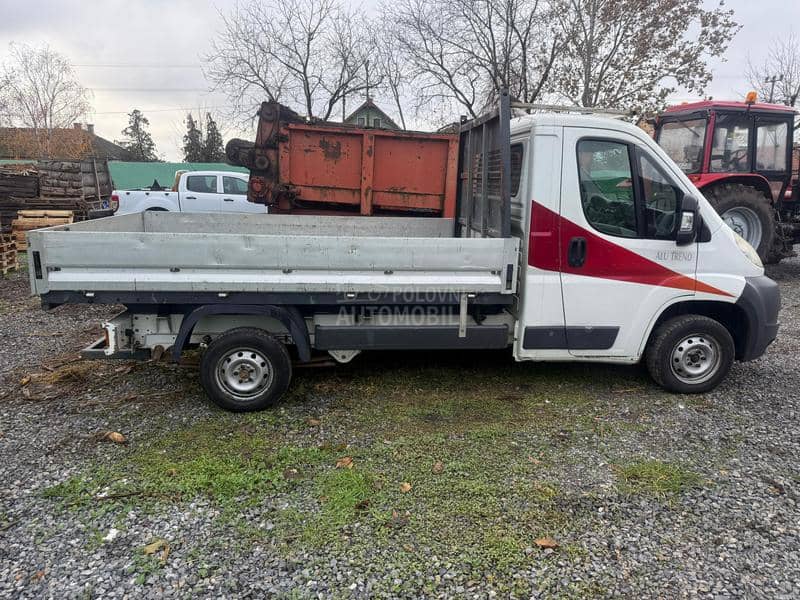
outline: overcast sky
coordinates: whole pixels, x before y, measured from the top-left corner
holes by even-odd
[[[203,76],[201,62],[219,25],[218,10],[227,11],[233,0],[55,0],[0,0],[0,62],[6,61],[9,42],[46,43],[70,58],[81,82],[93,92],[94,113],[91,118],[99,135],[114,140],[126,125],[126,114],[133,108],[140,108],[149,119],[158,151],[166,160],[179,160],[184,129],[183,120],[188,110],[213,112],[225,106],[222,95],[207,92],[210,86]],[[719,99],[737,97],[748,89],[744,68],[748,53],[756,63],[763,57],[772,38],[786,35],[793,29],[800,35],[800,0],[729,0],[726,4],[735,10],[737,20],[743,27],[731,44],[725,62],[714,64],[714,80],[705,92]],[[693,99],[684,93],[678,93],[674,100]],[[376,3],[372,0],[359,4],[368,7]]]

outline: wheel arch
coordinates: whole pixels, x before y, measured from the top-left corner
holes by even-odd
[[[694,314],[708,317],[722,324],[730,333],[734,341],[736,359],[741,359],[745,353],[750,328],[749,317],[744,309],[735,303],[704,300],[684,300],[667,306],[660,314],[651,327],[645,339],[645,343],[642,348],[642,355],[645,349],[650,344],[655,333],[661,324],[676,316]]]
[[[226,305],[210,304],[193,308],[184,317],[172,348],[172,357],[175,362],[179,361],[182,352],[189,340],[196,324],[204,317],[212,315],[262,315],[274,318],[282,323],[288,330],[296,347],[301,361],[308,362],[311,358],[311,350],[310,337],[304,320],[298,309],[292,306],[260,305]]]
[[[754,188],[770,200],[771,203],[774,202],[772,191],[766,178],[757,174],[743,174],[741,175],[724,175],[707,181],[703,183],[702,187],[699,187],[700,191],[704,193],[713,191],[722,186],[733,184],[743,185]]]

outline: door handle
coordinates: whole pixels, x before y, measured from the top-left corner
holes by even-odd
[[[584,265],[586,256],[586,239],[582,237],[574,237],[570,239],[568,250],[568,265],[574,267],[581,267]]]
[[[227,202],[234,202],[234,199],[230,198],[224,198],[224,201]]]
[[[197,198],[194,196],[186,196],[186,199],[189,200],[194,200]]]

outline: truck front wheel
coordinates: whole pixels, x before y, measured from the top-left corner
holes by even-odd
[[[646,350],[645,360],[649,372],[654,380],[668,391],[679,393],[702,393],[714,389],[724,378],[731,368],[735,354],[734,340],[728,330],[718,321],[699,315],[682,315],[671,319],[661,324],[653,334]]]
[[[220,407],[235,412],[246,412],[262,410],[275,404],[287,389],[291,378],[291,361],[284,345],[264,330],[253,328],[236,328],[226,332],[210,343],[201,360],[201,383],[208,396]]]
[[[757,252],[762,261],[767,263],[774,254],[773,247],[776,243],[776,223],[772,206],[769,199],[762,193],[752,187],[740,184],[722,184],[704,192],[707,198],[726,224],[749,243]]]

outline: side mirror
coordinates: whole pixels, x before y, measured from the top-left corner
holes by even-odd
[[[699,213],[699,204],[696,198],[692,196],[684,196],[680,205],[679,225],[676,237],[676,242],[678,246],[689,245],[696,241],[701,221]]]

